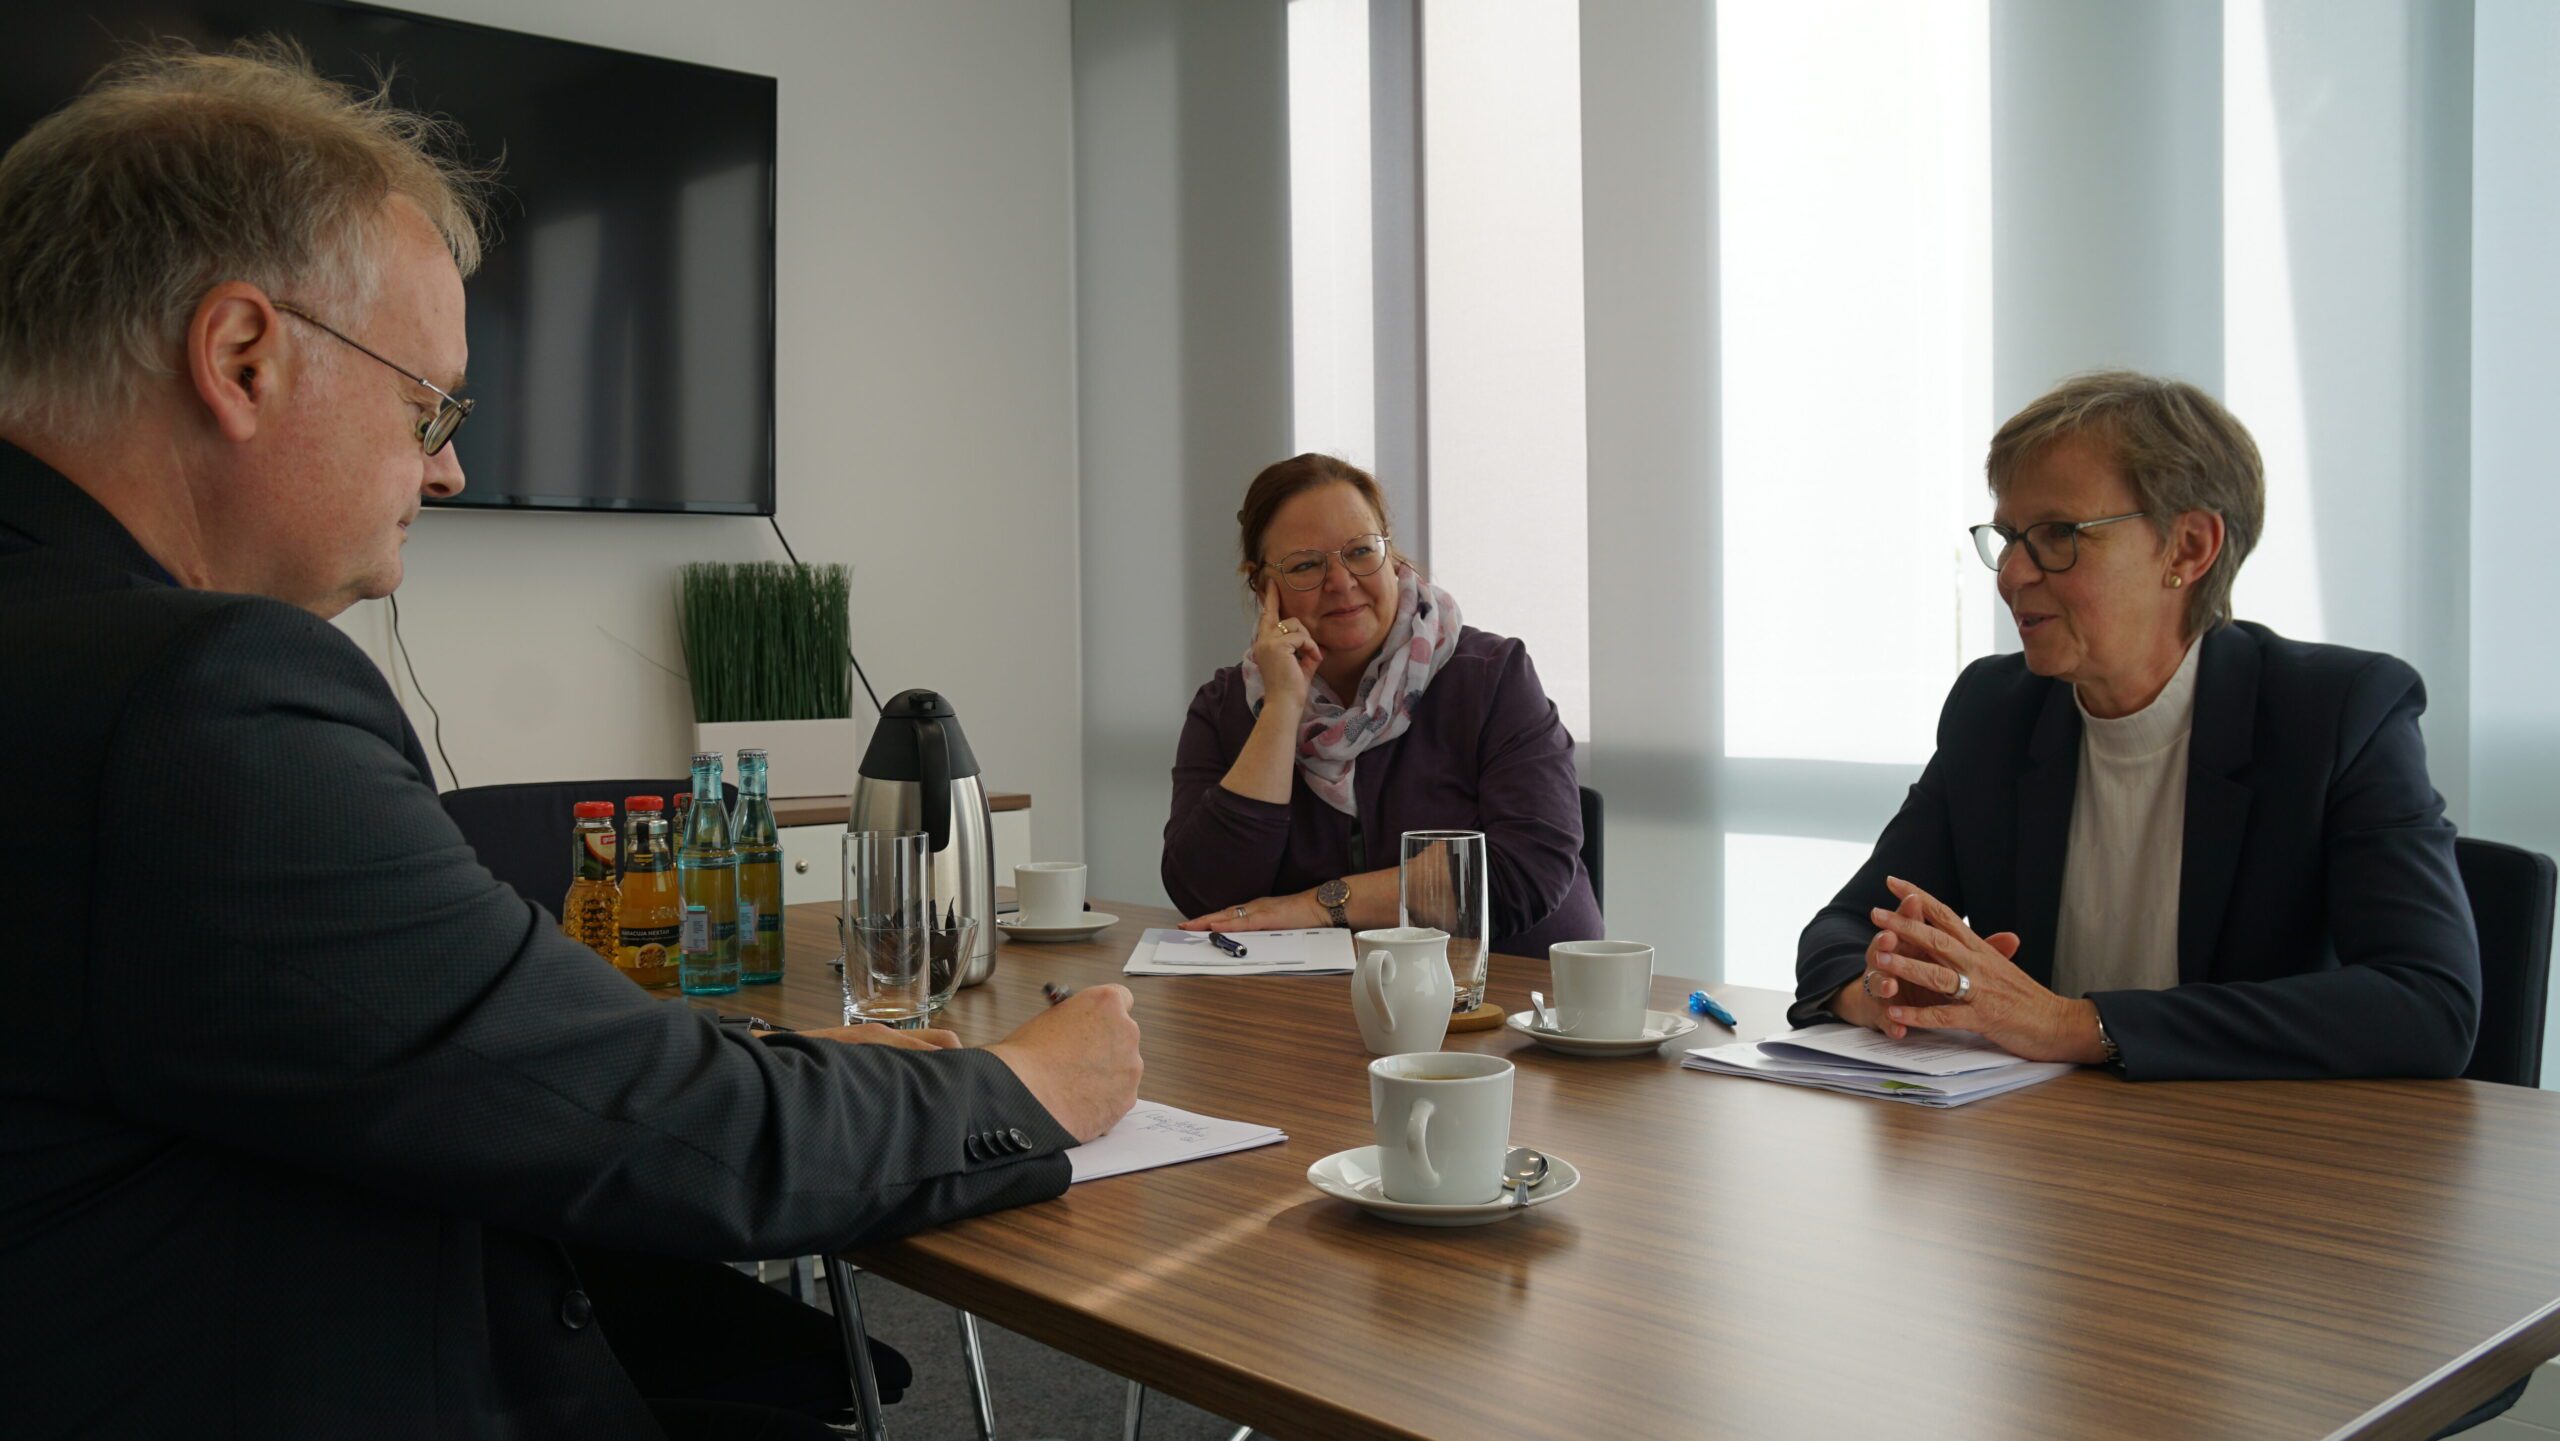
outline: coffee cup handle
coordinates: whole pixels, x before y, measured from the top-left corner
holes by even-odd
[[[1423,1099],[1415,1102],[1409,1113],[1406,1131],[1406,1149],[1418,1172],[1422,1183],[1426,1188],[1437,1189],[1441,1183],[1440,1174],[1430,1161],[1427,1146],[1427,1127],[1435,1109],[1433,1101]]]
[[[1387,991],[1393,980],[1396,964],[1393,952],[1382,949],[1369,951],[1366,961],[1370,963],[1365,980],[1372,1001],[1386,1029],[1392,1033],[1397,1025]]]

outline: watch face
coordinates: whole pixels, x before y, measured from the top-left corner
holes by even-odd
[[[1340,878],[1336,878],[1325,883],[1317,890],[1316,897],[1319,903],[1329,907],[1339,905],[1348,898],[1348,886],[1346,881]]]

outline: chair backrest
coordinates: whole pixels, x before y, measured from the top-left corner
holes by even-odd
[[[1595,901],[1605,913],[1605,901],[1602,892],[1603,834],[1604,807],[1601,793],[1588,786],[1579,788],[1583,839],[1580,855],[1594,894]]]
[[[2479,938],[2484,984],[2479,1033],[2465,1077],[2529,1087],[2539,1086],[2554,925],[2555,890],[2560,888],[2560,874],[2550,856],[2505,844],[2461,836],[2456,842],[2457,863],[2468,894]]]
[[[615,807],[617,828],[626,796],[654,794],[666,797],[671,822],[676,798],[690,793],[691,780],[643,779],[521,783],[479,786],[448,791],[440,797],[446,810],[485,867],[524,898],[555,915],[569,888],[573,870],[571,846],[574,803],[590,800],[610,801]],[[727,802],[734,807],[735,788],[726,788]]]

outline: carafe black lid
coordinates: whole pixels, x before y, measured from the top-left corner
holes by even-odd
[[[936,725],[941,730],[951,779],[980,775],[980,768],[962,732],[953,707],[940,694],[920,688],[899,693],[888,701],[860,766],[862,776],[889,781],[924,781],[922,731]]]

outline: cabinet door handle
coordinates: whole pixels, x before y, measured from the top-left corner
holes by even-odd
[[[803,859],[795,862],[794,867],[795,873],[804,875],[807,874],[809,868],[807,860]]]

